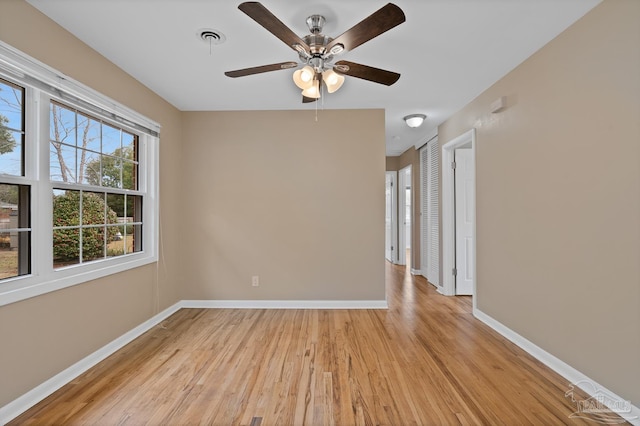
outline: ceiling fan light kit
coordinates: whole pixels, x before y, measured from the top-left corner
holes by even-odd
[[[309,87],[305,88],[302,92],[302,96],[308,98],[317,99],[321,97],[320,90],[320,81],[316,79],[314,79]]]
[[[345,80],[344,76],[330,69],[322,72],[323,80],[327,88],[328,93],[333,93],[339,89],[343,84]]]
[[[416,128],[421,126],[426,118],[426,115],[422,114],[412,114],[404,117],[403,119],[409,128]]]
[[[296,85],[302,90],[306,89],[312,85],[315,74],[315,72],[313,68],[307,65],[301,69],[294,71],[293,76],[293,80]]]
[[[353,49],[404,22],[405,16],[402,10],[396,5],[389,3],[336,38],[332,38],[321,33],[326,20],[323,15],[310,15],[306,21],[310,34],[299,37],[259,2],[243,2],[238,8],[298,53],[297,54],[304,67],[293,72],[293,81],[302,91],[303,103],[314,101],[321,97],[322,89],[326,87],[328,93],[334,93],[343,85],[346,75],[389,86],[399,80],[400,74],[368,66],[346,61],[339,61],[332,65],[335,56]],[[228,77],[241,77],[266,72],[293,68],[299,65],[294,62],[279,63],[225,72]]]

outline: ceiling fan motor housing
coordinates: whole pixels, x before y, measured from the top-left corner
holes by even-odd
[[[309,48],[309,51],[299,51],[299,56],[301,60],[314,68],[318,72],[322,72],[324,65],[332,60],[334,55],[326,50],[326,46],[334,39],[321,33],[326,20],[324,16],[320,15],[311,15],[306,20],[310,33],[310,34],[301,37]]]
[[[308,27],[311,34],[321,34],[324,25],[326,21],[324,16],[315,14],[317,15],[312,15],[307,18],[306,22]]]

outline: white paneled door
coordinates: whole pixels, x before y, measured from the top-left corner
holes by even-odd
[[[455,149],[455,226],[456,254],[455,295],[473,295],[473,261],[474,257],[473,252],[475,246],[473,240],[474,184],[474,163],[471,149]]]
[[[439,276],[440,272],[439,261],[439,148],[437,137],[430,141],[420,149],[421,197],[421,261],[420,266],[422,275],[432,284],[437,287],[441,287]]]
[[[395,189],[396,187],[397,172],[386,172],[385,187],[385,198],[386,202],[385,211],[385,256],[387,260],[394,263],[397,262],[397,257],[395,248],[397,245],[397,197]]]

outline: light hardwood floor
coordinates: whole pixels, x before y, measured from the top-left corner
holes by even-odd
[[[15,425],[44,424],[133,425],[143,424],[274,425],[369,425],[456,424],[511,425],[529,424],[544,425],[579,423],[568,417],[577,409],[565,396],[569,383],[471,316],[470,297],[443,297],[421,277],[412,277],[404,267],[386,264],[389,310],[283,310],[183,309],[10,423]]]

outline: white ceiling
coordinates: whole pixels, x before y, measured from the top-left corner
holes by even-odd
[[[354,49],[343,54],[338,58],[400,73],[400,81],[389,87],[350,77],[338,92],[326,95],[318,105],[318,119],[322,121],[322,109],[384,108],[386,112],[386,137],[387,155],[397,155],[436,132],[437,126],[594,7],[601,0],[396,0],[406,15],[406,22]],[[224,75],[224,71],[295,60],[298,54],[238,9],[239,0],[26,0],[32,5],[179,109],[185,111],[210,110],[269,110],[316,109],[316,103],[302,104],[300,92],[291,80],[292,69],[232,79]],[[304,21],[310,14],[323,14],[327,20],[323,33],[336,37],[384,5],[385,1],[357,0],[263,0],[262,4],[301,37],[309,32]],[[198,37],[201,28],[212,28],[224,34],[227,41],[212,48]],[[409,129],[401,118],[412,113],[423,113],[429,116],[421,128]],[[332,130],[327,122],[327,134]]]

